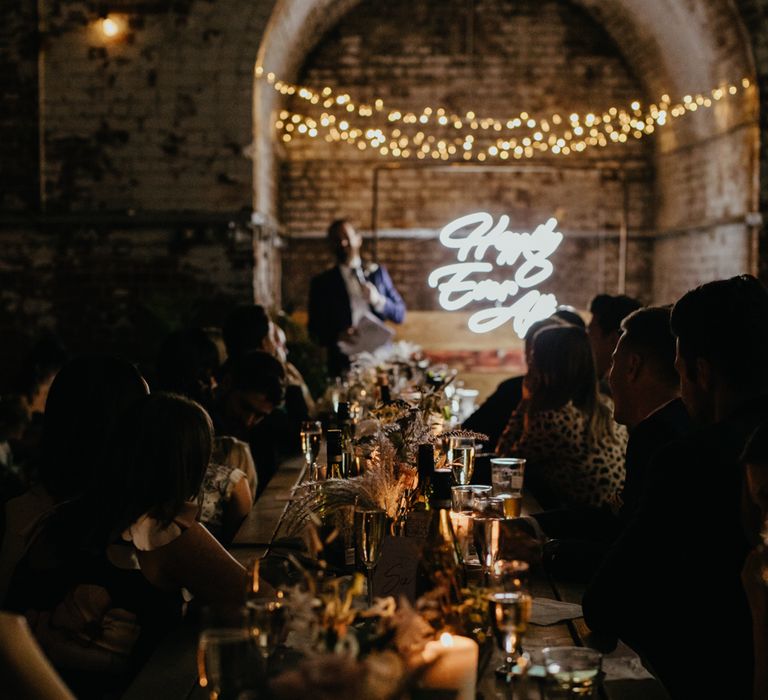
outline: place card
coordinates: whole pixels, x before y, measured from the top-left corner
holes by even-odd
[[[400,537],[386,536],[382,543],[382,554],[374,572],[373,585],[373,597],[383,597],[392,596],[397,600],[402,596],[414,603],[416,596],[416,587],[417,569],[425,539],[418,537]]]

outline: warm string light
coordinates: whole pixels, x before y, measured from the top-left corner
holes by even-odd
[[[387,110],[382,99],[375,99],[372,104],[356,104],[347,93],[337,94],[328,86],[319,91],[285,82],[258,67],[255,72],[281,94],[298,96],[312,104],[322,104],[323,108],[341,110],[340,116],[325,110],[318,118],[282,110],[276,124],[286,144],[298,136],[313,138],[323,137],[327,142],[345,142],[362,150],[372,149],[385,156],[442,160],[457,158],[471,160],[532,158],[537,152],[548,152],[555,156],[581,152],[593,147],[602,147],[644,137],[684,114],[711,107],[718,101],[748,88],[751,82],[746,77],[738,83],[722,85],[708,92],[685,96],[674,104],[666,94],[645,109],[639,101],[633,101],[628,109],[612,107],[602,113],[570,114],[566,117],[555,114],[538,120],[525,112],[507,120],[479,118],[471,110],[462,118],[441,108],[425,108],[421,113]],[[354,118],[366,118],[386,111],[386,127],[362,125]],[[424,133],[434,125],[445,133],[437,135]],[[417,133],[409,134],[406,130],[415,128]]]

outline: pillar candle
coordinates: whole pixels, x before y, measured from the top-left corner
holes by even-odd
[[[476,681],[479,650],[476,642],[466,637],[443,633],[439,640],[427,642],[423,654],[424,661],[431,664],[427,669],[422,680],[422,687],[457,691],[457,700],[475,700],[476,694]]]

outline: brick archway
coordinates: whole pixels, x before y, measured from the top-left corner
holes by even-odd
[[[670,301],[691,284],[755,267],[752,255],[755,232],[744,223],[745,214],[758,208],[759,139],[756,89],[737,100],[685,118],[660,134],[652,157],[656,172],[654,225],[658,235],[654,243],[654,276],[648,296],[658,302]],[[641,84],[644,100],[653,101],[665,92],[671,95],[707,90],[722,81],[755,76],[752,50],[741,17],[729,1],[719,0],[697,3],[670,3],[663,0],[578,0],[572,3],[589,13],[610,35]],[[276,4],[260,47],[258,63],[289,80],[297,79],[312,48],[359,3],[355,0],[320,0],[300,3],[281,0]],[[255,153],[254,177],[255,209],[269,218],[277,219],[275,176],[276,156],[273,127],[274,115],[282,105],[277,94],[257,80],[254,91]]]

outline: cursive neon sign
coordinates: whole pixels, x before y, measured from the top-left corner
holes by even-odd
[[[428,278],[429,286],[439,290],[439,303],[445,310],[459,310],[474,302],[491,301],[494,305],[477,311],[468,320],[468,328],[474,333],[485,333],[496,329],[511,319],[516,333],[522,338],[532,323],[552,315],[558,306],[554,294],[544,294],[533,288],[549,278],[554,268],[548,257],[555,251],[563,239],[563,234],[557,231],[557,221],[553,217],[530,233],[508,231],[509,217],[503,214],[495,225],[492,216],[485,212],[476,212],[459,218],[446,225],[440,233],[439,239],[444,246],[457,250],[458,263],[444,266],[433,271]],[[495,265],[511,267],[517,265],[512,278],[499,282],[486,277],[495,267],[484,259],[491,248],[495,251]]]

